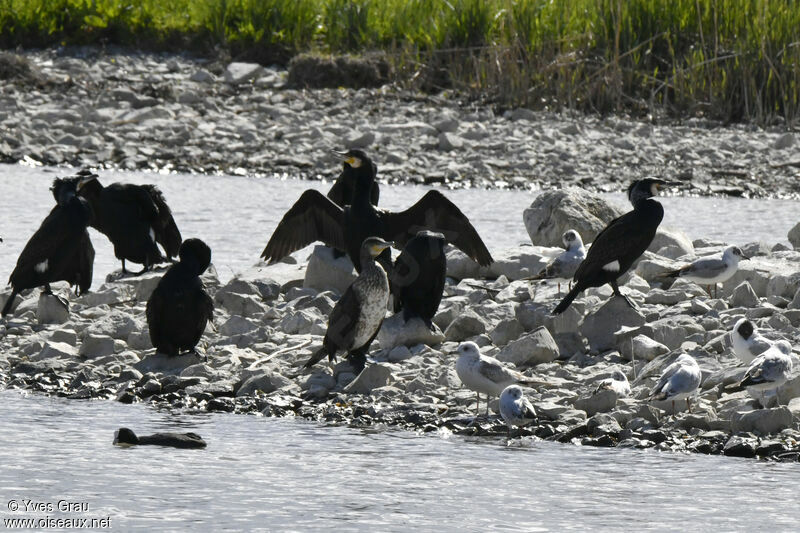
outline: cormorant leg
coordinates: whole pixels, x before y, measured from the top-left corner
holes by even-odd
[[[122,261],[122,273],[123,275],[127,273],[127,272],[125,264],[125,260],[124,258],[120,261]]]
[[[45,283],[44,286],[44,294],[52,295],[53,294],[50,286],[49,283]]]
[[[626,303],[633,309],[637,309],[637,307],[626,295],[622,294],[616,281],[617,280],[613,280],[608,283],[611,285],[614,295],[623,298]]]

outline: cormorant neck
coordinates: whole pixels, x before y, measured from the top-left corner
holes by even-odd
[[[634,191],[631,195],[630,201],[634,208],[635,209],[639,208],[645,205],[647,201],[652,199],[652,196],[646,192],[642,192]]]
[[[368,249],[363,249],[360,253],[360,262],[362,271],[367,268],[371,262],[374,262],[375,260]]]

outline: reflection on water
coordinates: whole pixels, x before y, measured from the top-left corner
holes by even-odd
[[[212,248],[214,262],[223,281],[256,263],[271,233],[284,213],[307,187],[327,191],[329,184],[313,181],[179,174],[169,175],[135,172],[101,171],[101,182],[106,184],[114,182],[155,183],[163,190],[184,237],[200,237]],[[696,198],[666,197],[661,199],[665,206],[664,225],[684,230],[691,238],[707,237],[737,244],[760,240],[771,244],[786,240],[788,231],[798,220],[796,202],[788,200],[754,200],[723,198]],[[53,178],[68,173],[66,169],[32,168],[16,165],[0,165],[0,198],[6,198],[0,234],[5,240],[0,257],[0,276],[9,274],[22,247],[52,207],[53,199],[48,187]],[[538,193],[495,190],[455,190],[446,193],[469,217],[491,251],[512,247],[530,241],[522,221],[522,213]],[[383,186],[380,205],[390,209],[404,209],[421,197],[429,187],[417,186]],[[96,251],[94,288],[98,287],[107,274],[120,266],[107,239],[95,231],[90,230]],[[606,195],[625,209],[629,208],[622,193]]]
[[[7,511],[7,500],[23,498],[47,502],[62,499],[89,503],[90,510],[79,517],[110,517],[114,529],[284,530],[289,529],[396,531],[415,528],[472,531],[612,530],[788,530],[796,527],[800,514],[795,502],[798,465],[647,451],[592,449],[546,442],[529,442],[509,448],[500,440],[469,440],[391,431],[379,433],[321,426],[300,420],[217,414],[189,415],[102,401],[71,401],[1,390],[0,477],[2,518],[23,516]],[[196,431],[209,443],[206,450],[180,450],[150,446],[123,448],[112,446],[114,429],[125,425],[143,434],[159,431]]]

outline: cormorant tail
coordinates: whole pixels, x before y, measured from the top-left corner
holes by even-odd
[[[18,292],[16,290],[12,290],[12,293],[11,293],[2,310],[2,316],[6,316],[11,310],[11,308]]]
[[[581,284],[576,284],[556,307],[553,311],[553,314],[560,314],[568,308],[572,302],[584,288]]]

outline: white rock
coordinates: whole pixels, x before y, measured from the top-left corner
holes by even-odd
[[[144,328],[144,323],[143,318],[135,318],[128,314],[120,310],[112,310],[110,313],[93,322],[86,330],[86,334],[107,335],[113,338],[124,340],[134,331],[141,330]]]
[[[53,332],[49,339],[53,342],[60,342],[68,344],[72,346],[77,346],[77,336],[76,332],[72,329],[60,329]]]
[[[731,417],[731,428],[733,432],[757,432],[763,435],[778,433],[783,430],[792,427],[793,421],[792,413],[787,407],[783,406],[777,408],[767,409],[761,409],[749,411],[733,413]]]
[[[734,289],[730,299],[731,306],[736,307],[752,308],[758,306],[759,303],[759,299],[755,292],[747,281],[743,281]]]
[[[39,297],[37,311],[37,322],[40,324],[61,324],[67,322],[70,317],[68,305],[53,294],[49,294],[41,293]]]
[[[76,357],[77,353],[75,347],[65,344],[67,343],[47,341],[39,353],[30,357],[30,361],[36,361],[52,359],[72,359]]]
[[[179,374],[186,368],[200,362],[200,358],[197,354],[192,352],[183,354],[178,356],[171,356],[157,352],[157,353],[145,358],[133,365],[135,369],[143,373],[152,372],[161,372],[167,374]]]
[[[333,255],[333,250],[325,246],[316,245],[309,259],[304,278],[303,287],[308,287],[320,291],[333,290],[342,295],[356,277],[352,263],[346,255],[335,259]]]
[[[79,354],[88,358],[95,358],[110,355],[115,353],[115,345],[114,340],[111,336],[104,335],[88,334],[83,340],[79,350]]]
[[[519,338],[525,331],[519,321],[515,318],[508,318],[500,321],[489,333],[493,343],[497,346],[504,346],[509,343],[509,342]]]
[[[449,151],[457,149],[462,148],[464,144],[463,140],[456,134],[447,132],[439,133],[438,140],[438,146],[439,150],[444,151]]]
[[[645,335],[639,334],[628,340],[620,341],[619,347],[621,355],[628,360],[633,359],[637,361],[650,361],[661,355],[669,352],[669,348]]]
[[[663,248],[667,248],[671,250],[670,255],[666,255],[671,259],[676,259],[684,255],[695,254],[693,243],[685,233],[679,230],[669,228],[659,227],[653,240],[648,250],[652,252],[657,252]]]
[[[344,388],[344,392],[355,394],[369,394],[372,390],[389,384],[392,379],[392,375],[391,368],[387,365],[379,363],[369,365],[352,381]]]
[[[396,347],[403,346],[412,346],[423,344],[430,346],[434,346],[440,344],[445,340],[445,336],[435,324],[433,330],[429,329],[422,319],[416,317],[409,320],[408,322],[404,321],[402,311],[384,320],[378,333],[377,339],[381,348],[387,350],[391,350]]]
[[[598,413],[604,413],[613,410],[616,405],[618,397],[616,391],[609,389],[604,389],[587,396],[581,397],[575,400],[573,404],[575,408],[586,412],[589,417],[593,416]]]
[[[224,76],[225,82],[234,85],[245,83],[253,80],[259,77],[263,74],[264,70],[262,66],[255,63],[233,62],[228,65],[225,71]]]
[[[640,326],[645,323],[645,317],[636,310],[631,308],[624,299],[617,297],[612,297],[596,311],[587,315],[579,327],[579,331],[588,341],[591,349],[602,352],[616,347],[614,333],[624,326],[629,327]]]
[[[276,372],[265,370],[258,374],[250,377],[236,390],[236,397],[251,395],[257,391],[267,394],[292,384],[291,380]]]
[[[215,81],[216,77],[210,72],[204,69],[199,69],[192,74],[189,78],[190,81],[201,83],[211,83]]]
[[[447,328],[444,333],[447,340],[452,341],[462,341],[472,337],[486,332],[486,322],[471,309],[468,309],[456,317]]]
[[[542,363],[547,363],[557,360],[560,354],[558,346],[550,333],[545,327],[539,327],[532,332],[525,335],[516,340],[511,342],[497,354],[496,358],[503,362],[510,362],[517,366],[528,365],[534,365]]]
[[[220,335],[230,337],[238,335],[243,335],[253,331],[259,327],[257,323],[243,317],[237,315],[233,315],[219,327],[219,331]]]
[[[782,150],[794,146],[796,140],[794,134],[790,132],[787,132],[780,136],[775,142],[773,146],[774,150]]]

